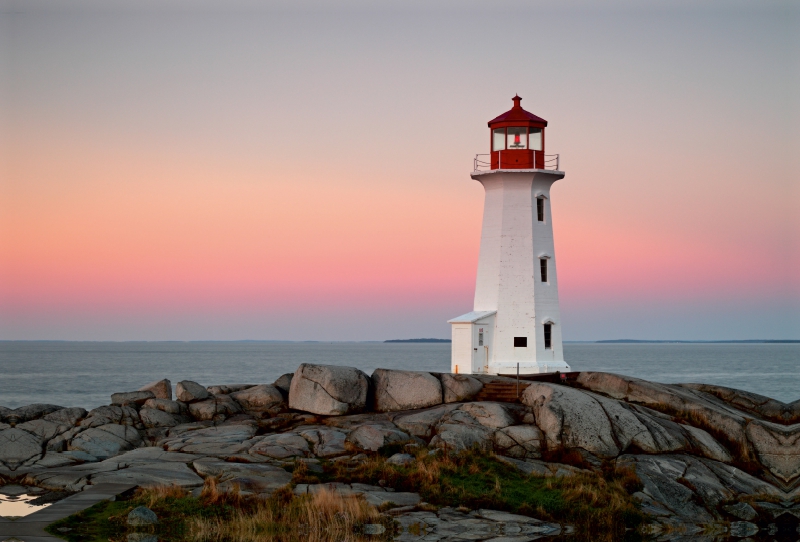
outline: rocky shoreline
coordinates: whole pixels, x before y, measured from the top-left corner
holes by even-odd
[[[800,401],[788,404],[743,391],[700,384],[668,385],[606,373],[584,372],[519,383],[510,378],[376,369],[370,376],[355,368],[305,364],[271,384],[202,386],[191,381],[178,382],[174,399],[169,380],[153,382],[136,391],[112,394],[110,405],[94,409],[38,404],[12,409],[0,407],[0,482],[24,484],[55,491],[78,491],[102,483],[132,483],[140,486],[175,485],[197,491],[212,476],[223,490],[237,488],[246,493],[268,495],[292,482],[290,467],[302,463],[312,473],[326,462],[356,463],[367,454],[394,447],[399,451],[388,460],[399,464],[416,460],[408,451],[424,448],[447,453],[479,448],[525,473],[543,477],[563,477],[608,467],[632,469],[643,487],[633,495],[649,518],[650,532],[678,529],[691,534],[718,524],[748,537],[763,528],[800,519]],[[344,494],[360,494],[374,506],[394,508],[397,518],[422,518],[432,526],[462,520],[498,533],[491,511],[421,511],[419,495],[363,484],[296,484],[296,495],[326,489]],[[511,523],[542,534],[558,527],[519,516]],[[406,532],[404,540],[419,539]]]

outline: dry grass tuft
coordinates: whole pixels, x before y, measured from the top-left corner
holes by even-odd
[[[193,518],[187,527],[194,540],[226,540],[232,542],[250,542],[284,540],[302,540],[309,542],[337,540],[345,542],[358,540],[358,530],[362,524],[383,521],[378,511],[359,497],[344,497],[336,493],[324,490],[312,495],[299,497],[292,495],[290,491],[280,492],[269,499],[253,502],[251,507],[237,510],[230,519],[210,518]]]
[[[158,486],[145,489],[140,493],[145,500],[147,508],[153,508],[159,502],[168,499],[178,499],[188,496],[188,491],[176,485],[169,486]]]

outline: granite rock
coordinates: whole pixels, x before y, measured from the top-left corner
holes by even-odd
[[[111,404],[121,406],[128,405],[142,405],[149,399],[155,398],[154,392],[148,391],[134,391],[132,392],[127,392],[115,393],[111,395]]]
[[[384,412],[420,409],[443,403],[443,396],[442,385],[439,379],[427,372],[411,371],[402,371],[382,369],[376,369],[373,373],[372,378],[374,389],[374,411]]]
[[[152,393],[156,399],[172,400],[172,386],[170,380],[166,379],[162,379],[162,380],[151,382],[141,387],[138,391],[148,391]]]
[[[154,409],[162,411],[169,414],[175,415],[188,414],[188,408],[186,404],[181,402],[166,399],[156,398],[154,399],[150,399],[144,403],[143,408]]]
[[[581,448],[601,458],[614,458],[621,452],[614,438],[614,430],[608,417],[599,403],[587,393],[562,385],[539,382],[532,382],[523,393],[521,399],[522,403],[532,408],[538,425],[546,437],[548,449],[573,448]]]
[[[43,420],[54,422],[61,425],[75,426],[87,415],[87,411],[85,409],[78,407],[74,407],[70,408],[64,408],[50,413],[42,417]]]
[[[412,440],[410,436],[391,424],[364,424],[350,432],[345,441],[362,450],[377,451],[387,445],[405,442]]]
[[[13,425],[37,419],[56,411],[64,409],[64,407],[50,404],[38,404],[38,403],[20,407],[12,410],[6,409],[2,419],[6,423]]]
[[[204,400],[208,398],[210,394],[206,389],[196,382],[186,380],[178,383],[176,387],[176,395],[178,400],[187,403],[191,403]]]
[[[277,388],[271,385],[258,385],[240,391],[232,392],[230,396],[240,405],[244,411],[262,413],[278,407],[283,404],[283,396]]]
[[[41,457],[43,453],[43,439],[38,436],[19,428],[12,427],[0,431],[0,464],[13,471],[26,462]]]
[[[142,408],[139,412],[140,418],[143,424],[146,428],[169,427],[173,427],[179,425],[182,420],[174,415],[158,409],[146,408]]]
[[[135,428],[126,425],[112,424],[107,424],[97,427],[92,427],[78,434],[69,444],[69,449],[81,451],[101,459],[112,457],[124,451],[132,449],[142,444],[141,434]]]
[[[293,431],[292,433],[273,434],[262,438],[258,441],[249,449],[249,453],[253,455],[259,455],[277,459],[283,459],[293,457],[304,457],[310,455],[309,441]]]
[[[451,374],[445,373],[441,375],[441,380],[443,391],[443,399],[444,403],[449,403],[467,401],[471,400],[483,389],[483,384],[478,380],[470,376],[461,374]]]
[[[348,367],[324,365],[301,364],[295,372],[291,381],[289,392],[289,408],[321,415],[342,415],[360,412],[364,410],[366,406],[370,383],[370,378],[360,370]]]
[[[526,425],[516,425],[503,428],[494,433],[494,443],[495,449],[499,454],[518,459],[537,459],[542,457],[542,446],[545,440],[542,432],[536,426]]]
[[[158,519],[156,514],[148,508],[143,506],[140,506],[133,509],[127,516],[127,524],[133,526],[146,526],[158,524]]]

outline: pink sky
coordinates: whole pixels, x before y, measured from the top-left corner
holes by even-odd
[[[367,340],[450,335],[446,320],[471,309],[484,193],[469,177],[474,153],[488,152],[488,120],[510,108],[515,92],[526,109],[548,120],[547,153],[560,153],[566,178],[554,187],[552,201],[565,340],[618,338],[701,339],[800,338],[800,200],[798,39],[790,25],[799,8],[791,2],[651,4],[647,9],[619,2],[599,12],[589,4],[440,3],[385,4],[381,9],[355,2],[330,10],[323,4],[274,4],[268,9],[244,3],[115,4],[112,10],[90,2],[65,5],[29,2],[10,5],[0,18],[0,339],[150,340],[215,339]]]

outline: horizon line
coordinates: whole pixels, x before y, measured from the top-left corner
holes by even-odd
[[[290,343],[294,344],[309,343],[392,343],[418,341],[435,341],[439,343],[446,340],[449,344],[451,339],[419,338],[406,339],[342,340],[288,340],[266,339],[222,339],[176,340],[172,339],[162,340],[92,340],[70,339],[0,339],[0,343],[135,343]],[[602,339],[600,340],[563,340],[564,344],[615,344],[648,343],[652,344],[663,343],[680,343],[684,344],[705,343],[800,343],[800,339],[701,339],[695,340],[673,339],[660,340],[656,339]]]

